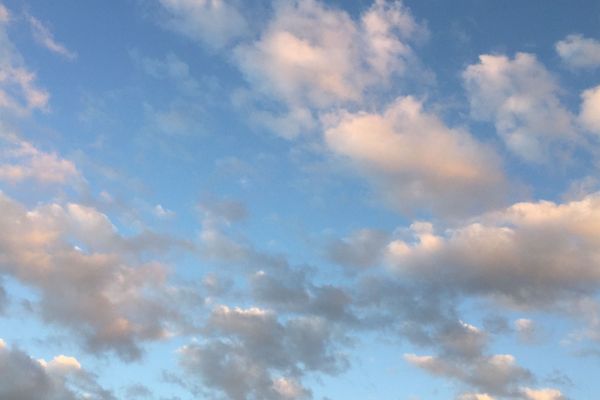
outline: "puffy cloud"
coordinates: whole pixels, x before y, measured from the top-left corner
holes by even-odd
[[[213,48],[219,48],[227,45],[246,32],[248,23],[232,1],[224,0],[158,0],[167,14],[164,23],[168,28],[185,36]]]
[[[34,109],[46,109],[49,97],[48,92],[37,87],[35,74],[27,69],[21,56],[15,48],[8,35],[7,30],[7,26],[10,22],[10,12],[2,5],[0,11],[0,109],[6,109],[12,112],[20,115],[25,114]]]
[[[180,362],[190,377],[199,377],[206,386],[224,394],[234,400],[242,400],[250,398],[273,399],[301,399],[310,397],[310,391],[301,386],[300,380],[306,372],[322,372],[334,374],[345,368],[345,358],[335,350],[334,333],[324,319],[313,317],[298,317],[280,321],[274,313],[260,308],[232,308],[225,306],[219,306],[214,310],[205,327],[208,337],[202,341],[189,344],[180,349]]]
[[[591,38],[587,38],[579,34],[572,34],[555,44],[555,49],[565,64],[572,68],[595,68],[600,66],[600,41]]]
[[[39,20],[31,15],[27,15],[26,17],[31,29],[34,39],[40,44],[52,52],[71,60],[76,59],[77,54],[69,50],[63,44],[56,41],[50,29]]]
[[[572,122],[573,116],[561,104],[558,96],[559,88],[552,75],[537,60],[533,54],[517,53],[513,59],[500,55],[480,55],[479,63],[468,66],[463,73],[463,77],[470,104],[472,116],[477,119],[494,123],[497,131],[509,149],[524,160],[540,162],[548,159],[552,144],[564,143],[573,140],[575,132]]]
[[[370,229],[362,229],[352,233],[349,237],[333,241],[326,247],[328,258],[337,263],[346,266],[363,268],[373,266],[379,262],[388,241],[388,235],[382,231]]]
[[[409,42],[423,29],[414,20],[406,8],[399,2],[377,1],[361,15],[360,21],[353,20],[345,11],[334,9],[314,0],[300,0],[292,2],[283,2],[276,6],[275,15],[259,39],[255,43],[240,45],[236,50],[236,57],[240,67],[254,90],[270,98],[284,102],[287,109],[271,117],[276,126],[291,120],[298,122],[307,127],[314,124],[310,109],[321,109],[335,105],[361,100],[367,88],[385,83],[393,74],[402,75],[414,58]],[[282,136],[291,137],[293,132],[277,132]]]
[[[427,208],[436,211],[464,213],[484,206],[488,207],[498,199],[504,186],[504,179],[500,169],[500,161],[492,149],[477,141],[464,130],[449,128],[435,115],[424,110],[421,103],[410,96],[398,99],[381,114],[359,113],[342,113],[330,117],[329,126],[325,132],[326,143],[333,152],[347,158],[374,181],[388,203],[397,209],[406,210]]]
[[[84,370],[80,364],[75,358],[62,355],[55,357],[51,361],[35,360],[21,350],[14,348],[10,348],[0,339],[0,397],[4,399],[17,400],[115,400],[111,392],[103,388],[97,383],[94,375]]]
[[[525,388],[523,391],[526,400],[564,400],[565,398],[559,390],[555,389],[539,389],[537,390],[529,388]]]
[[[29,210],[0,192],[0,273],[9,275],[34,289],[40,298],[35,307],[43,320],[74,333],[88,350],[95,353],[113,351],[126,360],[138,358],[142,354],[141,342],[165,338],[182,320],[179,309],[174,303],[181,290],[167,285],[167,268],[156,262],[142,262],[137,259],[147,249],[155,247],[154,240],[145,245],[147,238],[123,238],[106,216],[92,208],[73,203],[65,205],[55,204],[41,205]]]
[[[419,356],[412,354],[406,354],[404,360],[434,375],[457,380],[491,395],[504,396],[515,396],[519,391],[520,385],[533,379],[531,372],[519,366],[512,355],[502,354],[487,356],[466,363],[449,361],[435,356]]]
[[[596,87],[586,90],[581,94],[582,102],[579,117],[579,121],[584,128],[590,132],[600,135],[600,86],[596,86]]]
[[[15,183],[27,180],[33,180],[45,184],[65,184],[77,182],[81,177],[79,172],[76,167],[71,161],[64,159],[53,153],[43,152],[27,141],[21,140],[9,135],[9,136],[0,137],[0,143],[4,142],[5,146],[0,152],[0,181],[6,181],[10,183]]]
[[[596,268],[600,246],[600,195],[596,193],[579,200],[560,204],[546,201],[518,203],[509,208],[470,219],[466,224],[437,233],[432,225],[427,223],[414,223],[409,230],[414,240],[396,239],[388,245],[389,260],[399,273],[440,289],[459,290],[464,293],[498,297],[524,307],[548,307],[562,300],[572,300],[596,291],[600,283],[600,274]]]

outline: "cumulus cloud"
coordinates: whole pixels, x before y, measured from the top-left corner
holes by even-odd
[[[179,290],[168,285],[166,267],[157,262],[141,262],[136,255],[157,244],[133,237],[129,239],[120,235],[107,216],[92,208],[73,203],[65,205],[54,203],[28,209],[0,192],[0,232],[0,273],[8,275],[33,288],[40,297],[35,307],[43,320],[74,333],[86,349],[94,353],[113,351],[125,360],[138,359],[142,352],[141,342],[164,339],[182,320],[178,306],[174,306]]]
[[[504,182],[499,159],[492,149],[477,141],[465,130],[447,127],[436,115],[423,110],[423,104],[410,96],[398,99],[381,114],[343,112],[338,115],[332,115],[325,133],[326,143],[333,152],[348,159],[373,180],[389,204],[400,210],[412,210],[416,207],[445,212],[466,212],[492,204],[499,199]]]
[[[247,22],[236,6],[235,2],[227,0],[158,0],[166,12],[164,24],[172,30],[212,48],[221,48],[231,43],[245,33],[247,29]]]
[[[600,195],[596,193],[579,200],[560,204],[546,201],[518,203],[503,210],[470,219],[466,224],[439,232],[430,223],[414,223],[410,229],[411,239],[396,239],[388,245],[389,260],[396,268],[398,273],[441,288],[446,287],[458,288],[464,293],[479,294],[502,298],[522,307],[547,307],[563,300],[577,298],[582,294],[595,292],[600,282],[600,275],[595,264],[599,256]]]
[[[584,128],[590,132],[595,134],[600,135],[600,86],[597,86],[584,91],[581,96],[582,100],[581,108],[579,116],[579,121]]]
[[[329,259],[341,265],[345,266],[362,268],[369,267],[376,265],[380,260],[388,240],[388,235],[383,231],[371,229],[362,229],[354,232],[348,237],[333,241],[328,244],[326,251]]]
[[[22,115],[32,110],[37,109],[45,110],[47,107],[49,96],[48,92],[40,88],[36,84],[36,77],[34,73],[27,69],[21,55],[14,46],[8,35],[7,28],[11,21],[9,11],[2,5],[0,5],[0,109],[6,109],[17,114]]]
[[[530,371],[519,366],[513,356],[508,354],[499,354],[485,357],[465,363],[457,363],[434,356],[420,356],[412,354],[407,354],[404,359],[411,364],[423,369],[429,373],[438,376],[457,380],[484,393],[500,396],[514,396],[519,393],[519,387],[524,383],[531,381],[533,376]]]
[[[0,397],[4,399],[17,400],[116,400],[111,392],[105,389],[98,384],[94,375],[84,370],[76,358],[60,355],[49,361],[35,359],[17,348],[9,348],[0,338]]]
[[[513,59],[503,55],[480,55],[479,63],[468,66],[463,73],[463,77],[471,108],[471,115],[478,120],[493,122],[498,133],[508,148],[518,156],[527,161],[542,162],[551,156],[551,145],[562,144],[574,140],[575,131],[572,123],[573,117],[569,111],[564,108],[559,99],[559,88],[553,76],[539,63],[534,55],[525,53],[517,53]]]
[[[282,101],[288,108],[272,117],[273,122],[291,120],[308,127],[314,123],[312,111],[332,106],[361,100],[367,88],[384,84],[394,75],[401,76],[408,68],[414,57],[410,43],[423,29],[400,2],[377,1],[355,21],[344,11],[332,8],[314,0],[302,0],[291,2],[283,2],[276,6],[274,17],[256,42],[238,46],[235,53],[240,68],[255,91],[275,100]],[[281,136],[290,137],[300,132],[277,131]]]
[[[75,165],[71,161],[61,158],[57,154],[41,151],[32,144],[26,141],[17,138],[11,135],[0,136],[0,143],[4,144],[3,148],[0,152],[0,181],[5,181],[11,183],[16,183],[28,180],[32,180],[44,184],[65,184],[74,183],[80,180],[81,176]]]
[[[192,343],[178,350],[181,363],[189,375],[199,377],[206,386],[235,400],[242,400],[250,398],[273,399],[302,399],[311,397],[310,391],[301,385],[300,379],[308,372],[322,372],[334,374],[344,369],[346,364],[345,358],[335,350],[334,341],[335,333],[324,319],[313,317],[298,317],[280,321],[274,313],[260,308],[232,308],[225,306],[218,306],[213,312],[206,325],[206,336],[204,340]]]
[[[62,56],[70,60],[74,60],[77,56],[77,54],[69,49],[63,44],[55,40],[54,36],[48,27],[43,24],[40,20],[30,15],[25,15],[30,26],[34,39],[40,44],[52,52]]]
[[[558,54],[566,65],[572,68],[579,68],[590,69],[600,66],[600,41],[591,38],[587,38],[579,34],[572,34],[555,44],[555,49]]]

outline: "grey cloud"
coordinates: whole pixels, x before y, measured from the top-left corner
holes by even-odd
[[[168,284],[166,267],[157,262],[142,262],[130,253],[122,251],[118,244],[125,239],[114,240],[120,236],[105,215],[91,208],[70,204],[64,207],[58,204],[41,205],[30,211],[0,192],[0,271],[35,289],[40,298],[34,308],[45,321],[74,333],[86,348],[95,353],[114,351],[122,358],[128,360],[139,358],[142,353],[141,342],[162,339],[173,329],[178,329],[184,320],[176,302],[184,300],[186,289],[182,287],[176,288]]]
[[[346,357],[336,351],[336,333],[324,319],[316,317],[299,317],[286,320],[278,320],[277,316],[271,312],[256,308],[243,309],[221,306],[216,308],[206,325],[207,339],[190,344],[180,349],[180,358],[182,365],[189,375],[199,377],[206,386],[224,394],[229,398],[236,400],[255,399],[301,399],[310,397],[310,391],[301,385],[301,379],[306,373],[322,372],[335,375],[347,367]]]
[[[22,351],[16,348],[9,349],[4,343],[0,341],[0,398],[10,400],[116,400],[113,394],[99,385],[94,375],[82,369],[76,359],[70,357],[59,356],[48,362],[35,360]]]
[[[357,268],[362,268],[374,266],[380,261],[387,243],[389,235],[382,231],[371,229],[361,229],[342,239],[334,240],[327,245],[326,252],[329,259],[341,265]]]
[[[434,375],[459,381],[482,392],[500,396],[515,397],[519,395],[521,386],[533,381],[533,376],[530,371],[517,365],[515,359],[510,355],[502,355],[484,356],[466,363],[449,361],[439,357],[431,356],[417,356],[413,354],[409,354],[404,357],[408,362]]]

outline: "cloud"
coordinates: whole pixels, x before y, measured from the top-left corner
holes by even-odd
[[[484,393],[465,393],[458,396],[457,400],[494,400],[494,397]]]
[[[529,388],[525,388],[523,392],[524,392],[525,399],[530,400],[564,400],[565,398],[559,390],[555,389],[539,389],[537,390]]]
[[[314,0],[301,0],[276,4],[275,14],[258,40],[252,43],[239,45],[234,52],[239,66],[254,92],[283,103],[285,107],[270,118],[266,114],[262,119],[267,122],[271,119],[271,126],[280,129],[289,125],[282,122],[292,120],[307,128],[314,125],[313,111],[337,105],[360,102],[369,87],[385,85],[392,76],[402,76],[416,60],[409,43],[424,31],[400,2],[389,2],[377,1],[355,21],[344,11],[332,8]],[[302,132],[296,131],[275,131],[281,136],[292,137]]]
[[[164,238],[122,237],[107,217],[93,208],[73,203],[65,205],[54,203],[28,209],[0,192],[0,231],[4,233],[0,238],[0,273],[11,276],[23,284],[36,290],[39,299],[34,308],[43,320],[73,334],[86,350],[96,354],[112,351],[125,360],[137,359],[142,355],[142,342],[164,339],[183,322],[177,301],[183,301],[180,295],[182,289],[168,286],[166,267],[155,261],[139,262],[138,257],[154,248],[168,246]]]
[[[29,355],[16,348],[10,348],[0,339],[0,397],[4,399],[17,400],[116,400],[111,392],[101,387],[96,380],[96,376],[84,370],[76,358],[60,355],[49,361],[32,359]]]
[[[469,219],[465,224],[439,232],[430,223],[414,223],[406,234],[413,239],[396,239],[388,245],[388,260],[395,266],[397,273],[435,287],[459,289],[462,293],[498,297],[521,307],[552,307],[565,300],[574,300],[595,292],[600,284],[600,274],[596,267],[600,242],[600,195],[596,192],[580,200],[559,204],[547,201],[517,203],[505,209]]]
[[[61,43],[57,42],[49,28],[36,18],[30,15],[25,15],[30,27],[34,38],[38,43],[54,53],[62,56],[70,60],[73,60],[77,58],[77,54],[69,50]]]
[[[48,153],[40,150],[30,143],[11,135],[0,136],[0,143],[4,144],[3,148],[0,152],[0,181],[5,181],[11,183],[17,183],[29,180],[35,181],[44,184],[66,184],[75,183],[82,180],[81,175],[74,164],[70,161],[62,158],[54,153]]]
[[[497,132],[510,150],[525,161],[540,162],[549,160],[552,155],[553,145],[565,145],[575,140],[576,131],[573,126],[573,115],[561,105],[559,97],[559,88],[553,76],[539,63],[534,55],[525,53],[517,53],[513,59],[503,55],[480,55],[479,63],[468,66],[463,73],[463,78],[470,104],[472,116],[478,120],[493,122]]]
[[[205,386],[222,393],[232,400],[242,400],[250,398],[273,399],[299,399],[310,398],[310,391],[302,386],[300,380],[305,373],[312,372],[323,372],[335,375],[346,367],[345,357],[335,351],[334,333],[326,320],[315,317],[298,317],[279,321],[275,313],[259,308],[232,308],[225,306],[218,306],[213,312],[206,325],[207,337],[202,340],[183,347],[179,351],[181,365],[191,377],[200,377]]]
[[[584,91],[581,96],[582,100],[581,108],[579,116],[579,123],[588,131],[597,135],[600,135],[600,86],[597,86]]]
[[[374,266],[379,262],[383,253],[388,240],[388,235],[382,231],[371,229],[362,229],[352,233],[349,237],[333,241],[327,245],[326,252],[329,259],[341,265],[356,268],[362,268]]]
[[[423,104],[410,96],[396,99],[382,114],[341,112],[337,115],[332,115],[325,131],[325,139],[328,147],[336,154],[348,159],[364,174],[372,179],[388,204],[399,210],[429,209],[438,212],[464,213],[482,207],[488,207],[498,201],[505,184],[498,157],[491,148],[477,141],[466,131],[447,127],[436,115],[423,110]]]
[[[166,12],[164,23],[166,27],[193,40],[201,43],[211,48],[222,48],[233,42],[247,31],[247,23],[244,17],[237,8],[234,2],[226,0],[158,0]]]
[[[37,87],[35,74],[27,69],[21,56],[8,36],[7,27],[11,20],[9,11],[3,5],[0,9],[0,110],[5,109],[10,111],[19,115],[23,115],[34,109],[46,110],[49,97],[48,92]]]
[[[174,83],[182,94],[191,97],[200,97],[205,91],[200,82],[194,78],[187,63],[173,53],[169,53],[162,59],[158,59],[141,56],[138,52],[132,50],[131,55],[135,63],[137,63],[145,73],[156,79],[166,79]]]
[[[529,343],[529,344],[537,342],[539,339],[539,329],[534,321],[529,319],[521,318],[514,321],[515,329],[517,333],[519,340],[524,343]]]
[[[600,64],[600,41],[591,38],[587,38],[579,34],[572,34],[555,44],[555,49],[558,54],[566,65],[574,69],[578,68],[587,69],[597,68]]]
[[[431,356],[419,356],[412,354],[407,354],[404,359],[411,364],[425,370],[429,373],[438,376],[457,380],[467,385],[492,395],[505,396],[515,396],[519,391],[519,387],[524,383],[531,381],[533,376],[530,371],[519,366],[513,356],[508,354],[500,354],[483,357],[468,363],[452,362],[439,357]]]

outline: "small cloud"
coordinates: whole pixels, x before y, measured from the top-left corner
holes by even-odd
[[[592,69],[600,66],[600,41],[585,37],[579,34],[572,34],[555,44],[555,49],[558,54],[564,63],[571,68],[576,69]]]
[[[31,15],[27,15],[26,17],[31,29],[34,40],[49,50],[54,53],[62,56],[70,60],[73,60],[77,58],[77,54],[74,52],[68,49],[60,42],[56,41],[50,29],[39,20]]]
[[[166,219],[171,218],[176,215],[174,211],[164,208],[161,204],[157,204],[153,209],[153,214],[162,219]]]

